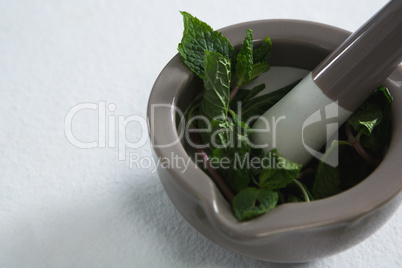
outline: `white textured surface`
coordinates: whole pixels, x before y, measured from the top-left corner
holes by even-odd
[[[0,0],[0,218],[0,267],[232,267],[287,267],[279,264],[264,263],[232,253],[208,241],[189,226],[176,211],[166,196],[157,177],[150,168],[130,168],[129,161],[118,161],[118,148],[79,149],[70,144],[64,133],[64,119],[69,109],[80,103],[113,103],[118,108],[113,112],[107,112],[107,116],[127,116],[136,114],[145,117],[146,104],[151,87],[159,72],[174,54],[182,33],[182,20],[178,10],[186,10],[217,28],[244,21],[271,18],[293,18],[311,20],[334,25],[353,31],[379,9],[387,1],[383,0],[335,1],[309,0],[255,1],[245,3],[230,1],[114,1],[94,0],[42,1]],[[361,244],[344,253],[295,267],[402,267],[402,209],[398,210],[392,219],[379,231]],[[74,117],[73,132],[80,140],[93,141],[98,137],[98,119],[96,111],[86,110]],[[137,141],[146,130],[132,122],[126,127],[127,139]],[[149,143],[140,148],[126,151],[140,154],[144,160],[150,157]]]

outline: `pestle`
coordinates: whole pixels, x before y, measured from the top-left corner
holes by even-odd
[[[323,155],[319,151],[331,137],[336,137],[338,129],[350,116],[384,81],[396,68],[402,61],[402,0],[393,0],[388,3],[347,39],[306,76],[294,89],[256,120],[253,126],[254,133],[251,137],[251,142],[268,152],[275,148],[284,156],[296,163],[305,164],[314,157],[319,158]]]

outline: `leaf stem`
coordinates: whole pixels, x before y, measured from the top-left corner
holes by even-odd
[[[310,202],[310,198],[309,198],[308,194],[302,184],[296,179],[293,180],[293,181],[300,189],[306,202]]]
[[[347,145],[353,147],[353,144],[351,142],[343,140],[337,140],[337,144],[338,146],[341,145]]]
[[[203,149],[199,148],[198,147],[197,152],[201,155],[204,166],[217,186],[221,191],[223,195],[230,204],[232,204],[234,196],[234,194],[221,175],[211,164],[209,158],[207,154]],[[200,137],[195,133],[191,133],[191,138],[195,144],[200,144]]]
[[[305,169],[300,172],[297,177],[297,179],[300,179],[304,177],[305,176],[312,174],[316,172],[316,168],[311,167],[306,169]]]
[[[345,130],[348,140],[352,145],[359,155],[367,162],[371,165],[376,166],[378,165],[380,161],[367,153],[360,143],[353,135],[351,127],[349,124],[346,124],[345,126]]]
[[[199,108],[200,104],[198,103],[196,104],[193,106],[192,106],[188,112],[187,117],[187,121],[189,121],[193,116],[194,111]],[[195,127],[192,125],[194,124],[190,125],[190,127]]]
[[[360,139],[363,133],[363,132],[364,131],[360,130],[357,135],[356,138],[357,141],[360,142]]]

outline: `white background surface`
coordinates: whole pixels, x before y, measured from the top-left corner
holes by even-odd
[[[107,111],[107,115],[116,119],[133,115],[145,116],[148,95],[157,76],[166,63],[174,56],[182,34],[182,20],[179,10],[188,11],[211,25],[214,29],[249,20],[276,18],[289,18],[309,20],[331,24],[353,32],[384,4],[386,0],[332,1],[315,0],[249,1],[146,1],[100,0],[40,1],[0,0],[0,267],[288,267],[283,264],[266,263],[233,253],[214,244],[199,234],[179,215],[165,194],[157,176],[151,169],[130,167],[128,160],[118,161],[119,149],[113,146],[104,148],[80,149],[69,143],[64,132],[64,120],[69,110],[79,103],[114,104],[117,109],[113,112]],[[398,210],[392,219],[379,231],[361,244],[339,255],[292,267],[402,267],[402,209]],[[80,141],[98,141],[98,111],[87,110],[77,114],[73,121],[73,133]],[[124,132],[129,140],[137,141],[147,132],[138,124],[130,122]],[[138,149],[129,149],[126,153],[137,153],[144,159],[150,159],[150,149],[148,144]]]

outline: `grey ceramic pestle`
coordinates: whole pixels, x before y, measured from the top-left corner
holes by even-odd
[[[302,164],[307,163],[313,156],[319,158],[323,155],[318,151],[332,137],[336,137],[339,126],[345,122],[349,117],[392,72],[402,62],[402,0],[392,0],[347,39],[311,72],[289,93],[280,101],[260,117],[253,126],[254,133],[251,137],[251,141],[256,145],[262,147],[267,152],[275,148],[283,155],[293,161]],[[327,164],[336,165],[338,160],[336,159]]]

